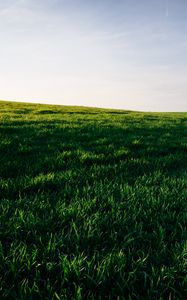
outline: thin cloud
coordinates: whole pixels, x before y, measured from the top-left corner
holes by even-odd
[[[170,17],[169,16],[169,0],[166,0],[166,18]]]

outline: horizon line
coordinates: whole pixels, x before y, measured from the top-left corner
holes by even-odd
[[[42,105],[57,106],[76,107],[80,107],[94,109],[112,110],[125,111],[141,113],[167,113],[165,114],[172,113],[178,113],[183,114],[187,113],[187,111],[160,111],[142,110],[135,110],[122,108],[106,107],[83,105],[77,105],[69,104],[71,105],[66,104],[52,103],[47,102],[47,99],[46,102],[40,102],[46,100],[30,100],[32,101],[26,100],[20,100],[0,99],[0,102],[11,102],[19,104],[25,104]]]

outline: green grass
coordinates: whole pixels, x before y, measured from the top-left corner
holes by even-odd
[[[41,299],[63,300],[68,299],[123,299],[132,300],[153,299],[157,300],[186,299],[187,293],[187,113],[144,113],[116,110],[14,103],[2,102],[0,104],[0,206],[1,210],[0,245],[0,299],[36,300]]]

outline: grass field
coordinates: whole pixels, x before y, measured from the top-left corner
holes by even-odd
[[[1,209],[0,246],[0,299],[36,300],[41,299],[59,300],[72,299],[117,299],[133,300],[140,299],[170,300],[187,298],[187,117],[187,113],[146,113],[78,107],[54,106],[2,102],[0,104],[0,205]]]

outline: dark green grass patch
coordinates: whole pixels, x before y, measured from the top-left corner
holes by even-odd
[[[1,102],[0,103],[0,210],[0,299],[78,299],[125,299],[129,300],[144,299],[157,300],[186,299],[187,295],[187,113],[145,113],[91,108],[13,103]]]

